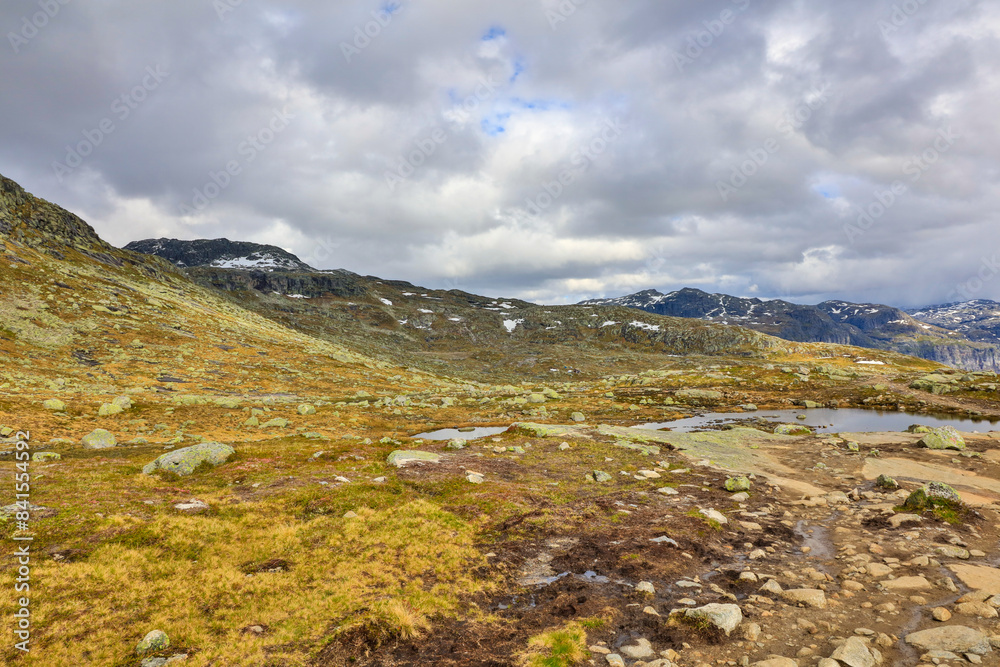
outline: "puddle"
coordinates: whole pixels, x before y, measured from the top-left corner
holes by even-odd
[[[882,411],[859,409],[803,409],[794,410],[762,411],[758,413],[710,413],[685,419],[644,424],[634,427],[649,430],[669,429],[676,432],[689,432],[746,420],[762,420],[768,422],[802,424],[812,427],[816,432],[827,433],[899,432],[904,431],[912,424],[922,424],[931,427],[953,426],[961,431],[991,432],[998,422],[941,414],[912,414],[895,411]],[[805,420],[798,419],[798,415],[805,415]]]
[[[800,538],[802,547],[809,547],[811,551],[805,556],[810,559],[827,560],[835,560],[836,553],[827,527],[818,525],[810,525],[805,521],[799,521],[795,528],[795,532]],[[832,523],[836,516],[836,514],[829,519]]]
[[[500,434],[506,431],[508,427],[478,427],[470,431],[460,431],[457,429],[445,429],[419,434],[411,437],[416,439],[435,440],[445,440],[456,439],[473,440]]]

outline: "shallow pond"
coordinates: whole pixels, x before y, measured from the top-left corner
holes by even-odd
[[[679,432],[691,432],[740,420],[759,419],[775,423],[804,424],[821,433],[854,432],[904,432],[910,425],[921,424],[931,427],[953,426],[960,431],[970,432],[974,431],[985,432],[996,430],[996,422],[949,415],[910,414],[905,412],[856,409],[800,409],[796,410],[764,410],[753,413],[711,413],[686,419],[645,424],[636,427],[647,429],[668,429]],[[798,419],[799,414],[806,416],[804,420]]]
[[[430,440],[445,440],[456,439],[473,440],[499,434],[507,430],[507,427],[478,427],[470,431],[460,431],[457,429],[443,429],[413,436],[415,438]]]

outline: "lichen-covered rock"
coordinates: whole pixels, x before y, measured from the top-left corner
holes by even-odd
[[[304,416],[315,415],[317,411],[314,405],[308,404],[303,404],[298,406],[297,410],[298,414]]]
[[[45,462],[50,461],[61,460],[61,454],[54,452],[35,452],[32,456],[32,460],[36,462]]]
[[[84,448],[89,449],[105,449],[117,446],[117,441],[114,435],[110,432],[104,429],[96,429],[83,437],[81,442]]]
[[[586,421],[586,416],[581,412],[573,412],[570,416],[570,418],[573,422],[580,423]]]
[[[128,396],[119,396],[112,400],[111,404],[120,407],[123,411],[131,409],[133,405],[131,398]]]
[[[934,429],[928,433],[920,440],[918,444],[923,447],[934,450],[963,450],[967,447],[964,439],[954,427],[946,426],[945,427]]]
[[[700,401],[705,401],[710,402],[722,400],[724,396],[721,392],[712,390],[692,389],[679,390],[675,394],[676,397],[683,400]]]
[[[882,474],[876,479],[875,485],[879,490],[892,491],[897,490],[901,487],[898,482],[890,476]]]
[[[604,483],[612,481],[613,477],[609,473],[601,471],[596,470],[592,472],[592,476],[595,482]]]
[[[43,402],[43,408],[47,410],[59,412],[65,411],[66,405],[62,400],[56,399],[49,399]]]
[[[774,433],[778,435],[794,436],[799,435],[809,435],[813,432],[807,427],[802,425],[792,424],[781,424],[775,428]]]
[[[467,441],[459,438],[449,440],[447,447],[449,449],[456,450],[460,450],[464,449],[467,445]]]
[[[105,417],[120,414],[124,411],[122,406],[111,403],[105,403],[100,406],[98,413],[99,417]]]
[[[751,481],[746,477],[740,476],[727,479],[724,485],[725,490],[731,493],[735,493],[749,491],[751,487]]]
[[[151,474],[158,469],[184,476],[192,474],[199,465],[206,463],[217,466],[227,462],[236,452],[230,445],[211,442],[203,443],[164,454],[143,468],[143,474]]]
[[[262,424],[260,428],[287,428],[289,425],[289,421],[284,418],[278,417],[270,420]]]
[[[170,646],[169,638],[162,630],[153,630],[146,635],[137,645],[135,651],[138,656],[146,653],[162,650]]]

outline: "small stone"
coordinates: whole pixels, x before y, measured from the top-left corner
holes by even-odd
[[[651,645],[650,641],[644,638],[639,638],[634,645],[620,647],[621,653],[630,658],[635,659],[642,659],[652,657],[656,655]]]
[[[652,583],[643,581],[639,583],[636,587],[637,592],[646,594],[651,595],[655,595],[655,589]]]
[[[297,409],[297,413],[302,416],[316,415],[316,406],[309,404],[300,404]]]
[[[137,655],[141,655],[145,653],[162,650],[169,647],[170,644],[168,636],[161,630],[153,630],[146,635],[137,645],[135,651]]]
[[[358,516],[355,512],[351,511],[347,511],[343,516],[344,519],[351,519],[358,518]]]
[[[721,513],[714,509],[700,509],[699,513],[709,521],[713,521],[721,525],[725,525],[728,524],[728,519]]]
[[[952,615],[950,611],[943,607],[937,607],[932,610],[931,614],[933,619],[940,622],[945,622],[951,619]]]
[[[613,477],[609,473],[602,471],[595,470],[592,474],[594,481],[600,483],[604,483],[612,481]]]
[[[460,450],[465,449],[467,445],[467,441],[463,439],[451,439],[447,444],[447,449],[456,450]]]
[[[849,638],[840,645],[830,657],[847,667],[875,667],[883,662],[881,652],[870,648],[866,641],[860,637],[855,636]]]
[[[617,654],[611,654],[604,656],[609,666],[610,667],[626,667],[625,663],[621,656]]]
[[[586,421],[586,416],[581,412],[573,412],[570,416],[571,421],[579,423]]]
[[[56,399],[49,399],[43,402],[43,407],[44,409],[52,411],[61,412],[65,411],[66,405],[62,400]]]
[[[485,480],[485,476],[479,473],[469,472],[466,476],[466,480],[470,483],[475,484],[483,484]]]
[[[180,503],[174,505],[174,508],[180,511],[188,513],[198,513],[207,510],[210,506],[206,503],[198,499],[192,499],[188,501]]]

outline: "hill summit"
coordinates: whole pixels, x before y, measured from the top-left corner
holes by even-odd
[[[271,271],[306,271],[311,272],[316,270],[293,254],[279,247],[249,242],[231,241],[225,238],[194,240],[189,241],[183,240],[162,238],[136,241],[126,245],[125,249],[145,254],[156,255],[168,260],[177,266],[185,268],[205,266],[236,269]]]

